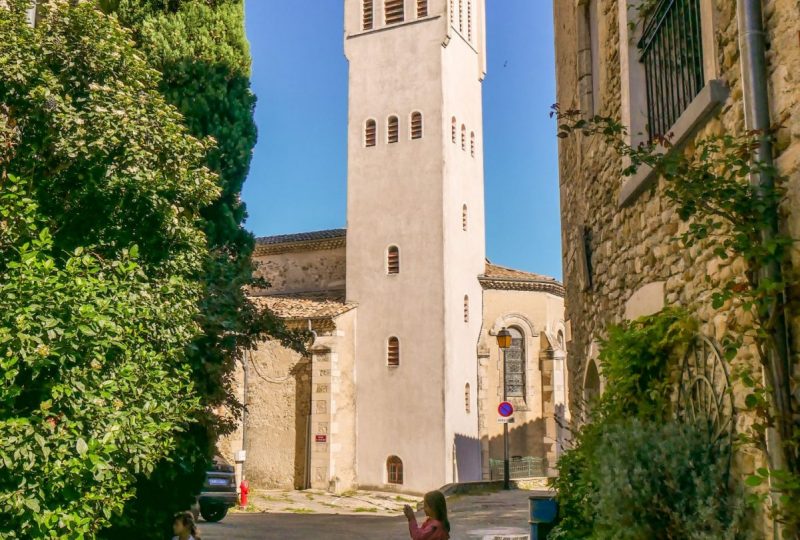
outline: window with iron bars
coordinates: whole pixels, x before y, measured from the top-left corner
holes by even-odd
[[[640,60],[644,66],[646,79],[648,133],[650,140],[668,135],[670,129],[704,86],[704,75],[700,7],[700,0],[660,0],[647,18],[642,37],[638,45],[640,52]]]

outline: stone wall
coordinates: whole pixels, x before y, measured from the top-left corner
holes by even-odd
[[[245,475],[254,489],[280,488],[285,489],[303,489],[308,479],[306,471],[310,407],[311,403],[311,360],[283,347],[275,342],[261,342],[253,353],[249,363],[248,377],[246,449]],[[235,452],[242,448],[241,422],[238,430],[220,441],[219,448],[224,457],[233,463]],[[239,399],[243,400],[243,372],[240,366],[236,373],[235,385]]]
[[[340,290],[345,289],[345,246],[332,249],[314,249],[256,255],[254,259],[256,263],[256,276],[264,279],[271,285],[265,292],[272,294]]]
[[[665,197],[661,179],[622,207],[619,203],[623,161],[597,138],[576,136],[559,141],[563,254],[566,295],[566,315],[572,338],[568,345],[573,407],[578,409],[584,377],[592,343],[605,335],[606,328],[628,316],[645,314],[663,305],[688,307],[701,322],[701,333],[721,342],[736,315],[711,308],[710,289],[744,269],[741,261],[723,261],[712,255],[709,244],[686,250],[673,238],[687,229]],[[778,132],[776,149],[780,171],[788,178],[789,195],[785,225],[794,236],[800,238],[800,140],[800,95],[797,84],[800,62],[797,29],[800,25],[800,11],[796,0],[765,1],[765,23],[767,32],[771,110],[773,123],[785,125]],[[700,0],[714,27],[705,29],[706,37],[714,46],[703,48],[715,55],[716,73],[707,73],[705,78],[721,80],[729,90],[729,98],[691,133],[684,150],[691,151],[693,138],[717,133],[742,133],[744,126],[736,9],[734,0]],[[633,113],[623,110],[623,83],[627,74],[621,73],[620,0],[599,0],[600,42],[599,72],[600,110],[596,113],[621,119]],[[578,67],[578,32],[580,11],[585,1],[554,0],[557,66],[557,99],[562,108],[581,108],[578,74],[587,66]],[[793,365],[797,366],[800,334],[800,318],[792,316],[794,342]],[[740,453],[738,468],[751,471],[758,457]],[[584,290],[585,274],[582,253],[585,243],[592,284]],[[735,362],[753,361],[745,350]],[[792,261],[800,264],[800,252],[795,249]],[[736,389],[737,402],[741,401],[744,393]],[[739,429],[748,421],[740,415]],[[630,91],[645,92],[642,87]]]

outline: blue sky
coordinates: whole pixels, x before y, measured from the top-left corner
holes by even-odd
[[[346,219],[347,64],[343,54],[343,0],[282,1],[272,0],[247,0],[246,5],[247,29],[253,61],[252,84],[259,101],[256,111],[259,139],[243,194],[250,215],[246,226],[259,236],[344,227]],[[488,74],[483,87],[487,256],[495,263],[561,278],[561,263],[556,126],[548,115],[550,105],[555,102],[552,1],[548,0],[487,0]]]

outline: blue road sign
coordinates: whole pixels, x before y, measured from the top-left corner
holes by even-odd
[[[503,417],[508,417],[512,415],[514,411],[512,404],[506,401],[499,403],[498,409],[498,413]]]

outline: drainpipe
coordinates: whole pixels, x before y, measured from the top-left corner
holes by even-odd
[[[737,9],[739,28],[745,123],[746,129],[767,132],[771,127],[768,91],[764,33],[761,0],[737,0]],[[765,375],[765,384],[773,388],[775,413],[779,415],[778,426],[769,428],[766,433],[769,464],[771,469],[787,469],[787,453],[783,443],[784,427],[791,418],[791,397],[788,386],[789,360],[789,342],[785,311],[781,309],[772,335],[773,345],[768,351],[767,361],[770,369],[770,376]],[[755,186],[768,189],[774,185],[772,148],[771,139],[763,137],[754,157],[767,166],[767,171],[752,175],[751,182]],[[772,263],[757,277],[761,280],[767,279],[777,281],[782,280],[780,265]],[[778,216],[776,211],[769,229],[763,233],[765,239],[771,239],[779,230]],[[780,538],[781,526],[775,522],[775,538]],[[774,503],[780,494],[771,488]]]
[[[242,423],[242,450],[246,452],[247,448],[247,413],[248,391],[248,376],[249,368],[248,364],[252,361],[252,352],[248,349],[242,360],[243,366],[243,400]],[[244,481],[246,477],[245,474],[245,461],[242,461],[240,470],[241,480]]]
[[[311,489],[310,480],[311,476],[310,472],[311,464],[311,457],[312,445],[311,441],[312,433],[312,427],[311,418],[313,411],[313,368],[313,352],[310,356],[311,372],[311,390],[309,393],[309,410],[306,421],[306,456],[304,485],[304,489]],[[312,348],[318,337],[312,326],[312,322],[309,318],[307,322],[309,332],[312,336],[311,344]]]

